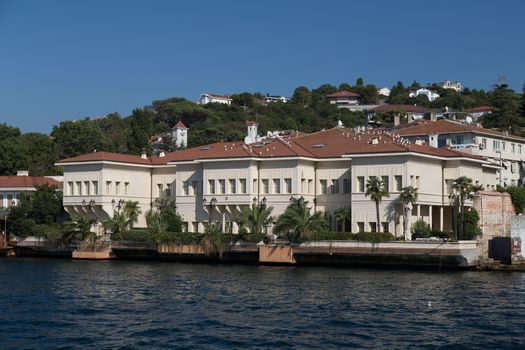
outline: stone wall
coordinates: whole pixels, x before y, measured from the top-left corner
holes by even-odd
[[[510,237],[511,219],[515,216],[515,212],[509,193],[489,192],[480,192],[478,197],[474,201],[474,207],[477,211],[479,215],[479,225],[482,231],[482,235],[479,239],[480,256],[485,259],[488,258],[488,254],[489,240],[495,237]]]
[[[512,219],[511,224],[511,233],[510,231],[511,239],[511,262],[514,264],[518,264],[525,263],[525,216],[521,215],[517,215]]]

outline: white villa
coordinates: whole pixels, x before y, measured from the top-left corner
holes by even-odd
[[[310,134],[295,132],[275,134],[262,138],[257,137],[257,124],[251,121],[248,125],[250,135],[245,142],[222,142],[151,157],[98,152],[62,160],[56,164],[64,168],[64,207],[72,215],[84,214],[93,216],[100,222],[107,220],[127,200],[138,201],[142,211],[137,227],[145,227],[144,213],[154,206],[157,198],[169,198],[175,200],[187,231],[202,232],[206,223],[213,221],[221,221],[225,232],[238,232],[239,226],[238,219],[241,209],[254,203],[265,203],[273,208],[273,218],[284,212],[291,199],[303,197],[313,209],[325,212],[334,231],[339,227],[333,214],[336,209],[343,207],[351,208],[352,214],[351,224],[345,227],[354,231],[388,231],[396,235],[402,235],[403,218],[399,195],[402,188],[411,184],[419,189],[419,199],[412,212],[412,222],[419,218],[426,220],[436,230],[451,230],[451,205],[449,196],[454,178],[466,175],[489,190],[496,185],[498,166],[479,156],[448,148],[439,148],[412,143],[381,130],[359,132],[339,126],[335,128]],[[377,176],[382,179],[390,195],[380,203],[381,227],[376,228],[375,205],[365,194],[367,179]]]
[[[416,97],[421,95],[426,96],[429,101],[431,102],[435,100],[440,97],[440,95],[434,91],[424,88],[420,88],[409,93],[409,97]]]
[[[501,171],[498,171],[498,184],[505,186],[524,184],[525,139],[510,134],[480,127],[476,125],[454,120],[445,119],[432,121],[422,119],[392,128],[390,131],[412,141],[420,140],[434,147],[446,147],[473,155],[484,157],[493,164],[501,167]]]
[[[449,80],[445,80],[445,81],[438,83],[434,83],[431,85],[435,85],[440,87],[444,89],[450,89],[454,90],[458,92],[460,91],[462,86],[460,82],[458,81],[457,81],[454,83],[453,83]]]
[[[230,96],[207,93],[202,93],[204,94],[201,94],[197,102],[197,104],[201,105],[205,105],[209,103],[219,103],[229,105],[231,105],[232,101],[233,100],[229,97]]]

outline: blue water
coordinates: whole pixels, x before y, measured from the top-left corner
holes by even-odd
[[[525,340],[525,274],[489,272],[445,272],[350,269],[237,266],[111,261],[96,262],[43,259],[9,259],[0,259],[0,349],[85,349],[256,348],[262,349],[317,348],[414,348],[523,349]]]

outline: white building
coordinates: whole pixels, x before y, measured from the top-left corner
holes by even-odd
[[[209,103],[219,103],[229,105],[231,105],[232,101],[232,99],[228,96],[224,95],[212,94],[208,93],[205,93],[201,94],[197,103],[197,104],[201,105],[205,105]]]
[[[178,122],[172,129],[172,136],[173,142],[177,149],[182,148],[186,148],[187,146],[188,129],[184,124],[182,121],[178,121]]]
[[[277,96],[267,95],[262,99],[267,103],[273,103],[278,102],[287,103],[290,99],[290,98],[282,96]]]
[[[435,147],[447,147],[477,156],[485,157],[494,165],[501,166],[502,170],[498,174],[498,183],[502,186],[512,186],[524,183],[525,139],[506,133],[480,127],[476,125],[447,119],[435,121],[421,120],[391,129],[391,132],[414,141],[419,139]]]
[[[273,217],[282,214],[292,198],[304,197],[314,209],[325,212],[334,231],[339,227],[334,215],[335,210],[342,207],[352,208],[351,224],[346,227],[354,232],[377,230],[374,204],[365,194],[367,180],[375,175],[384,181],[389,196],[380,204],[381,228],[400,236],[402,232],[402,207],[399,201],[399,195],[403,187],[410,185],[419,188],[419,199],[410,219],[423,218],[435,229],[451,230],[451,209],[448,197],[454,178],[465,175],[488,188],[493,188],[497,180],[496,172],[498,167],[480,157],[445,148],[437,148],[409,143],[382,131],[357,132],[341,127],[310,134],[291,132],[257,140],[257,124],[249,123],[250,142],[220,142],[170,153],[162,157],[145,157],[99,152],[66,159],[56,163],[64,168],[64,207],[72,215],[91,215],[100,222],[109,219],[123,202],[129,200],[138,201],[143,214],[152,207],[157,198],[175,199],[187,231],[201,232],[209,221],[221,221],[225,232],[237,232],[239,228],[239,215],[242,209],[254,203],[263,203],[274,208]],[[146,226],[142,214],[137,227]]]
[[[473,121],[477,121],[478,120],[482,117],[491,114],[495,109],[494,107],[486,106],[479,106],[481,107],[477,107],[464,110],[467,114],[467,116],[471,117]]]
[[[390,95],[391,90],[387,87],[384,87],[377,90],[377,94],[380,96],[387,97],[391,96]]]
[[[435,100],[441,96],[437,93],[431,90],[424,88],[420,88],[409,93],[409,97],[416,97],[421,95],[426,96],[429,101],[431,102]]]
[[[430,85],[435,85],[440,87],[444,89],[450,89],[454,90],[458,92],[461,90],[461,84],[458,80],[454,83],[448,80],[445,80],[445,81],[438,83],[434,83]]]

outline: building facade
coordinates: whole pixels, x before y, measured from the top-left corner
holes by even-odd
[[[454,120],[443,119],[436,121],[422,120],[392,128],[390,131],[411,141],[419,140],[433,147],[446,147],[477,156],[485,157],[492,164],[502,168],[498,173],[498,184],[502,186],[514,186],[524,183],[525,169],[525,139],[506,133],[480,127],[476,125]]]
[[[225,232],[239,232],[239,216],[242,209],[252,204],[264,204],[273,207],[273,219],[282,214],[293,198],[305,198],[312,210],[324,212],[333,231],[340,228],[333,213],[339,208],[350,208],[352,212],[351,224],[347,229],[353,231],[387,231],[402,236],[402,208],[399,198],[402,188],[411,184],[419,189],[419,199],[410,219],[424,218],[434,229],[450,230],[451,206],[449,198],[453,180],[462,175],[471,177],[475,182],[491,188],[495,185],[497,167],[482,158],[447,148],[434,148],[426,145],[412,144],[379,130],[356,132],[343,126],[311,134],[292,132],[266,137],[251,143],[237,142],[222,142],[169,153],[162,157],[143,157],[99,152],[63,160],[56,164],[64,167],[64,208],[73,215],[91,215],[101,222],[108,219],[127,200],[138,201],[143,214],[154,206],[157,199],[174,199],[187,231],[202,232],[208,222],[221,222]],[[375,205],[365,194],[367,181],[374,176],[381,177],[389,194],[380,204],[381,228],[376,227]],[[144,215],[140,216],[138,227],[145,225]]]
[[[197,104],[201,105],[205,105],[209,103],[218,103],[222,104],[231,105],[232,101],[233,100],[229,97],[230,96],[207,93],[202,93],[204,94],[201,94],[197,102]]]

